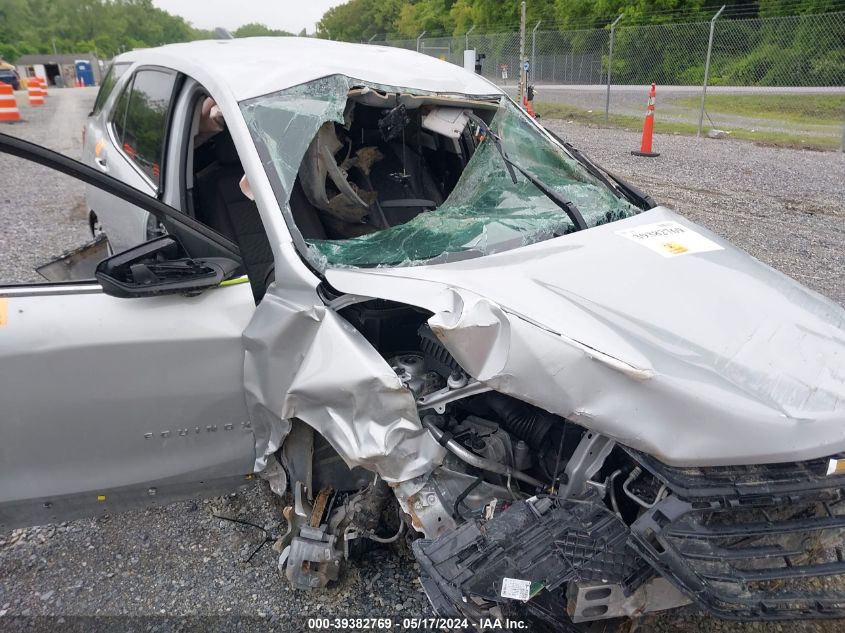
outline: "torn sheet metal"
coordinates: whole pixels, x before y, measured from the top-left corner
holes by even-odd
[[[430,326],[460,364],[475,378],[493,388],[543,408],[676,466],[750,464],[811,459],[845,450],[845,310],[758,261],[726,241],[663,207],[633,217],[512,251],[459,262],[391,269],[330,269],[326,279],[338,290],[394,300],[432,310]],[[662,222],[673,222],[717,245],[719,249],[666,257],[618,232]]]
[[[72,250],[67,251],[58,257],[35,268],[36,272],[48,281],[52,282],[71,281],[94,279],[94,273],[97,266],[109,254],[108,241],[105,235],[101,234],[92,241]]]
[[[252,420],[265,420],[264,432],[272,436],[266,443],[265,456],[277,448],[276,436],[286,434],[290,429],[289,421],[296,417],[324,436],[350,467],[361,466],[377,472],[388,482],[401,481],[427,473],[440,463],[446,452],[421,425],[413,396],[390,367],[362,335],[331,309],[314,305],[316,297],[310,293],[298,293],[271,284],[244,333],[245,357],[244,375],[247,403]]]

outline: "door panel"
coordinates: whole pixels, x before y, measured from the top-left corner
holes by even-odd
[[[173,106],[177,81],[176,73],[165,69],[141,67],[134,72],[110,107],[110,111],[100,118],[94,134],[91,163],[94,167],[154,197],[158,196],[164,169],[164,157],[170,112]],[[114,252],[120,252],[152,238],[148,233],[149,214],[126,202],[89,187],[87,193],[89,204],[107,235]]]
[[[196,297],[172,296],[122,300],[103,294],[98,285],[68,286],[0,288],[0,308],[6,313],[0,327],[0,528],[33,521],[61,520],[67,515],[58,510],[88,505],[119,509],[125,499],[156,495],[156,485],[169,494],[191,494],[200,480],[209,483],[231,477],[242,477],[253,470],[255,444],[244,401],[242,333],[255,308],[249,283],[216,288]]]

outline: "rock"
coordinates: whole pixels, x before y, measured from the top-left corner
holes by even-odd
[[[715,129],[710,129],[707,134],[708,138],[715,139],[723,139],[728,137],[729,132],[723,130]]]

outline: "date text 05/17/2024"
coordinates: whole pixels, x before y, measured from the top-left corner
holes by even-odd
[[[506,618],[502,619],[494,618],[484,618],[477,622],[464,618],[412,617],[405,617],[400,620],[388,617],[361,617],[323,618],[308,618],[307,623],[308,630],[313,631],[375,630],[400,630],[404,631],[427,630],[529,630],[529,623],[523,620]]]

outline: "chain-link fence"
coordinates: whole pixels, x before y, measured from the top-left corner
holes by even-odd
[[[717,128],[762,141],[797,140],[811,146],[838,146],[845,143],[845,12],[787,17],[747,19],[714,19],[708,22],[628,26],[621,20],[615,28],[565,31],[540,30],[540,23],[527,31],[525,47],[529,82],[537,86],[537,102],[558,106],[547,110],[563,116],[600,119],[605,116],[625,125],[631,117],[642,117],[646,99],[645,84],[658,84],[658,122],[671,131],[690,131],[687,126]],[[482,58],[482,74],[514,94],[521,69],[519,33],[469,34],[465,36],[433,37],[370,43],[409,48],[462,66],[464,49],[474,49]],[[707,106],[702,110],[702,93],[706,84]]]

